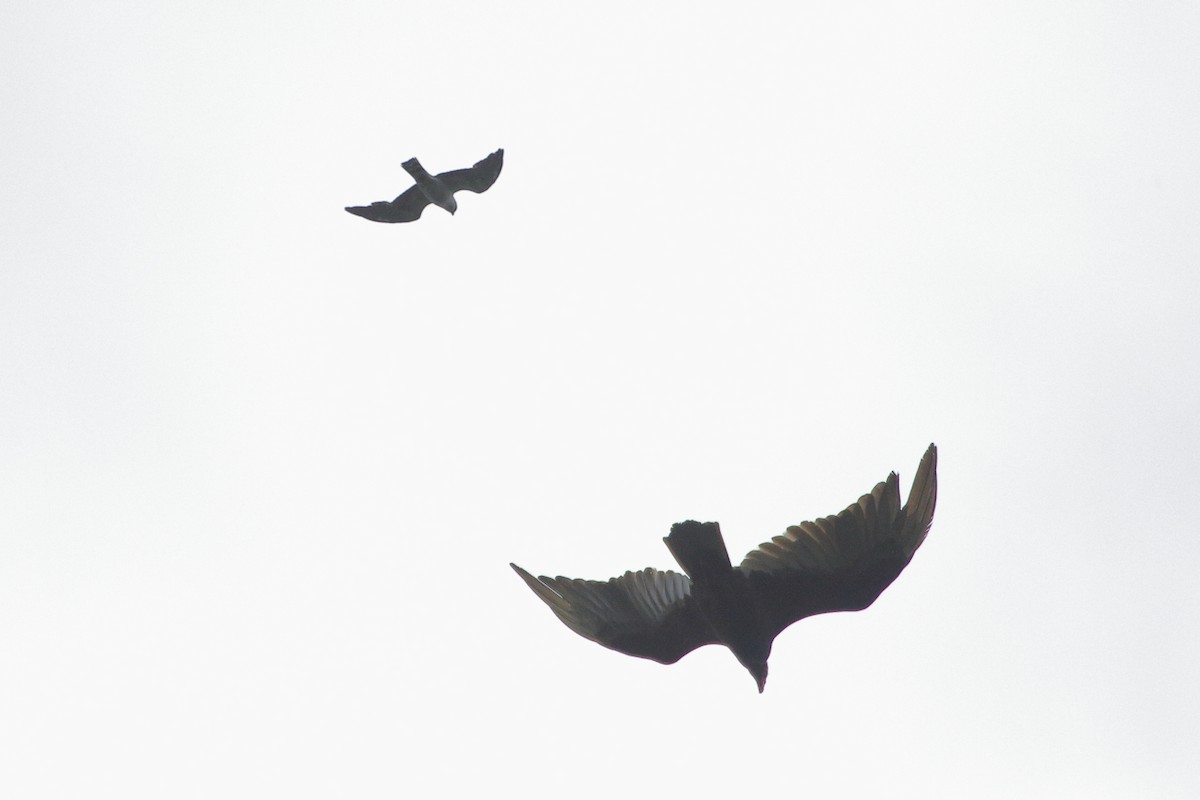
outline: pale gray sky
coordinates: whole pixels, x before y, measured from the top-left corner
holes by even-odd
[[[861,798],[1191,798],[1198,795],[1200,474],[1200,8],[1188,3],[456,3],[17,3],[0,18],[0,379],[0,795],[16,798],[345,798],[685,794]],[[734,558],[793,523],[838,511],[896,469],[904,492],[927,443],[940,445],[940,502],[931,535],[908,569],[869,611],[804,620],[777,639],[765,695],[725,649],[703,648],[671,668],[614,654],[568,632],[506,566],[592,579],[672,562],[660,538],[680,519],[719,520]],[[486,195],[460,195],[456,217],[431,208],[417,224],[378,226],[341,208],[392,197],[411,184],[399,162],[416,155],[433,172],[467,166],[503,146],[506,169]]]

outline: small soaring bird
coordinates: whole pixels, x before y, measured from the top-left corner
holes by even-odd
[[[377,222],[396,223],[413,221],[419,218],[426,206],[432,203],[444,209],[453,215],[457,209],[456,192],[465,190],[481,194],[492,186],[500,174],[503,163],[503,149],[499,149],[470,168],[451,171],[434,176],[427,172],[415,157],[410,159],[400,165],[415,179],[415,185],[391,201],[377,201],[368,206],[345,207],[346,212]]]
[[[920,463],[906,503],[901,508],[898,475],[893,473],[841,513],[787,528],[785,533],[751,551],[737,568],[732,566],[717,522],[688,521],[674,524],[664,543],[687,575],[649,568],[604,581],[535,577],[513,563],[513,569],[568,627],[585,638],[619,652],[671,665],[698,647],[710,644],[726,645],[756,680],[760,694],[765,686],[773,639],[794,622],[816,614],[861,610],[871,605],[908,564],[930,530],[936,499],[936,447],[931,443]]]

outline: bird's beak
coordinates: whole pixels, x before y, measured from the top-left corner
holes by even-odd
[[[768,671],[767,665],[765,663],[750,670],[753,677],[755,678],[758,688],[760,694],[764,692]]]

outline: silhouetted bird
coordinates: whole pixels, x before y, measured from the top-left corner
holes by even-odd
[[[418,219],[426,206],[432,203],[444,209],[453,215],[458,207],[453,193],[465,190],[481,194],[492,186],[500,174],[503,163],[503,149],[499,149],[470,168],[451,171],[434,176],[427,172],[416,158],[409,159],[400,165],[415,179],[415,185],[391,201],[377,201],[368,206],[346,207],[346,211],[376,222],[397,223],[412,221]]]
[[[765,685],[773,639],[795,621],[821,613],[862,610],[870,605],[907,565],[930,529],[936,498],[936,447],[931,443],[920,463],[906,503],[902,509],[896,472],[838,515],[800,524],[749,553],[738,568],[732,566],[717,523],[689,521],[675,524],[664,541],[686,575],[649,568],[604,581],[535,577],[514,564],[510,565],[567,626],[587,639],[620,652],[670,665],[703,644],[725,644],[755,679],[761,694]]]

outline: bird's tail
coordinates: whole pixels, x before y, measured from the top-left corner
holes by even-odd
[[[910,490],[908,499],[904,507],[905,520],[902,538],[906,551],[911,554],[921,545],[931,527],[937,496],[937,450],[935,444],[930,444],[919,465]]]
[[[680,523],[674,524],[669,535],[664,537],[664,541],[675,559],[684,571],[693,581],[700,580],[707,576],[725,574],[733,569],[718,523],[712,522],[702,523],[690,520]]]
[[[416,158],[411,158],[401,163],[402,168],[410,174],[414,179],[429,176],[429,174]]]

